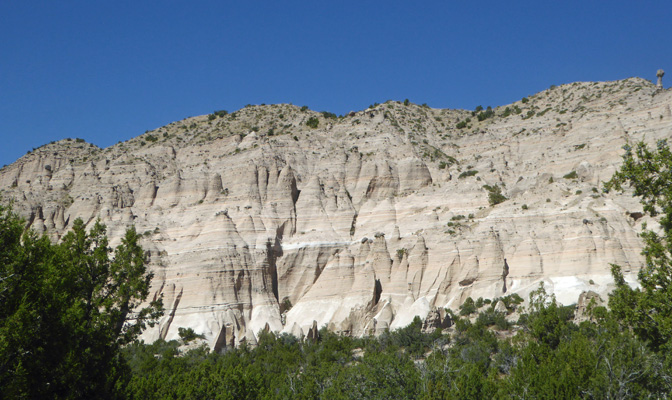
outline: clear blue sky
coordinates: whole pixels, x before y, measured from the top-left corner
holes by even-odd
[[[0,166],[12,162],[34,147],[68,137],[80,137],[103,148],[182,118],[223,109],[232,111],[249,104],[291,103],[341,114],[365,108],[371,103],[409,98],[413,102],[438,107],[471,109],[478,105],[503,105],[557,84],[579,81],[613,80],[636,76],[654,80],[657,68],[669,70],[665,86],[672,80],[672,1],[424,1],[340,1],[336,2],[264,1],[59,1],[2,0],[0,6]]]

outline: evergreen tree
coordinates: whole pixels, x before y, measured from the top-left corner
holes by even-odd
[[[611,266],[617,288],[610,296],[609,305],[614,314],[630,327],[655,350],[663,348],[671,351],[672,326],[672,154],[666,141],[659,141],[655,150],[640,142],[635,148],[625,146],[624,163],[605,187],[609,189],[622,190],[624,184],[628,183],[634,190],[634,196],[640,197],[645,212],[652,217],[659,217],[660,233],[647,229],[646,224],[640,236],[644,242],[643,254],[646,262],[638,275],[641,288],[633,289],[628,286],[619,266]]]
[[[104,226],[97,221],[88,234],[83,222],[78,218],[60,244],[52,245],[46,237],[39,238],[32,232],[23,233],[24,222],[6,208],[0,207],[0,384],[2,395],[11,398],[113,398],[118,396],[129,375],[120,351],[122,346],[135,340],[147,324],[153,324],[161,313],[160,299],[141,309],[136,309],[147,297],[152,276],[146,269],[144,254],[138,243],[138,236],[133,228],[128,230],[121,243],[114,251],[109,247]]]

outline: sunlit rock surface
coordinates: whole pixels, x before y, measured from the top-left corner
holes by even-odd
[[[631,282],[641,264],[639,232],[644,221],[638,201],[629,194],[603,193],[602,186],[620,164],[623,145],[641,140],[652,143],[672,134],[671,91],[657,91],[649,81],[634,78],[622,81],[563,85],[529,97],[528,101],[495,108],[495,116],[481,121],[471,111],[435,109],[389,102],[336,119],[291,105],[251,106],[222,117],[200,116],[173,123],[105,149],[72,139],[45,145],[0,170],[1,201],[11,202],[32,228],[58,240],[79,216],[89,225],[100,217],[114,245],[131,225],[141,233],[154,276],[152,297],[163,295],[166,312],[159,325],[144,333],[145,340],[177,338],[178,327],[189,327],[204,335],[213,349],[254,341],[262,328],[304,336],[322,326],[350,335],[375,334],[409,324],[417,314],[423,319],[444,307],[456,308],[467,296],[492,298],[516,292],[525,298],[542,280],[563,304],[576,303],[581,293],[589,290],[605,299],[612,286],[610,263],[620,264]],[[508,200],[491,207],[484,185],[499,186]],[[320,122],[314,130],[305,123],[313,117]],[[464,128],[456,127],[470,117]]]

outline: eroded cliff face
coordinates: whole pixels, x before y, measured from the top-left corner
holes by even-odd
[[[2,202],[14,201],[14,209],[26,217],[29,226],[58,240],[78,216],[90,225],[99,217],[107,226],[112,245],[116,245],[124,231],[133,224],[141,234],[155,275],[152,296],[163,295],[166,312],[159,326],[144,333],[145,340],[177,338],[178,327],[191,327],[217,348],[253,341],[261,328],[304,335],[315,325],[358,336],[407,325],[416,314],[424,318],[435,308],[458,306],[467,296],[492,298],[516,292],[525,298],[542,281],[565,304],[576,302],[581,292],[590,290],[603,296],[611,290],[610,262],[624,267],[632,281],[642,261],[640,253],[641,206],[628,194],[604,194],[601,185],[619,166],[622,145],[645,139],[648,143],[671,136],[671,91],[657,91],[653,84],[636,78],[616,82],[567,84],[530,97],[528,102],[495,108],[495,116],[481,121],[469,111],[435,109],[390,102],[337,119],[290,105],[251,106],[225,116],[200,116],[176,122],[106,149],[69,139],[43,146],[0,171]],[[491,207],[484,185],[499,186],[508,200]],[[317,129],[305,125],[310,118],[318,118]]]

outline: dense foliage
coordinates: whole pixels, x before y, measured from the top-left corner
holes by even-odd
[[[161,305],[159,300],[141,309],[136,309],[148,294],[151,275],[146,271],[143,251],[137,242],[139,237],[133,229],[128,230],[120,245],[113,251],[108,245],[104,226],[97,222],[88,234],[81,219],[76,220],[71,231],[63,237],[60,244],[54,245],[45,237],[38,238],[30,232],[24,233],[24,223],[7,209],[0,206],[0,391],[3,398],[105,398],[118,397],[129,376],[126,365],[120,354],[121,347],[134,341],[147,323],[151,323],[160,315]]]
[[[626,182],[634,189],[634,195],[640,197],[644,212],[652,217],[656,217],[658,228],[650,231],[645,224],[644,230],[640,235],[644,242],[643,254],[646,261],[638,276],[641,287],[634,290],[627,285],[618,266],[613,266],[613,273],[618,287],[611,297],[609,305],[619,318],[634,328],[636,333],[648,342],[654,350],[663,349],[672,350],[672,192],[672,154],[666,141],[659,141],[654,151],[641,142],[634,148],[626,146],[623,166],[606,185],[607,189],[621,189]]]
[[[127,389],[129,398],[150,399],[349,399],[353,398],[376,399],[591,398],[662,398],[672,390],[672,369],[665,354],[653,352],[646,344],[612,318],[604,309],[600,309],[599,321],[573,324],[573,307],[561,307],[541,288],[533,294],[532,305],[513,331],[501,331],[483,315],[494,312],[494,306],[489,306],[474,318],[456,316],[452,336],[438,330],[430,334],[421,332],[422,322],[417,318],[410,326],[378,337],[356,338],[340,337],[323,329],[317,342],[303,342],[287,334],[261,333],[258,347],[231,349],[223,354],[211,354],[203,347],[180,355],[177,342],[158,341],[151,345],[131,345],[124,350],[133,370],[133,377]]]

